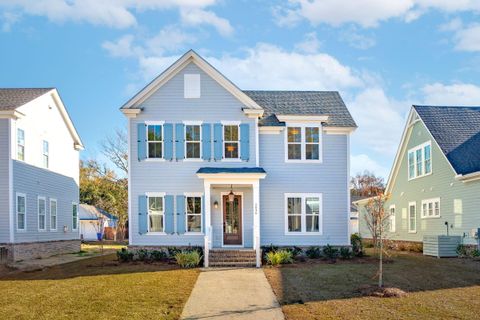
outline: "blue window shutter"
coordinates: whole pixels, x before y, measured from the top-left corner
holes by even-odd
[[[211,125],[209,124],[202,124],[202,159],[205,160],[210,160],[211,158]]]
[[[164,197],[165,203],[165,208],[164,212],[165,216],[165,233],[169,233],[169,234],[174,232],[174,196],[172,195],[167,195]]]
[[[202,209],[202,231],[205,232],[205,224],[206,226],[205,219],[205,196],[202,196],[201,211]]]
[[[184,234],[186,231],[186,219],[185,214],[186,216],[185,209],[185,197],[182,195],[177,195],[176,199],[177,211],[177,230],[178,234]]]
[[[241,160],[248,161],[249,159],[249,153],[250,149],[249,144],[249,124],[245,123],[241,123],[243,124],[240,124],[240,137],[241,141],[240,142]]]
[[[144,123],[140,123],[138,124],[137,125],[137,147],[138,147],[137,151],[138,155],[138,159],[139,161],[143,160],[147,158],[146,145],[146,126]]]
[[[146,234],[148,231],[148,216],[147,197],[144,195],[140,195],[138,199],[138,210],[139,218],[138,220],[139,234]]]
[[[169,123],[165,124],[164,125],[164,159],[168,160],[172,160],[173,158],[173,125]]]
[[[177,123],[175,127],[176,148],[176,159],[178,160],[182,160],[185,158],[184,153],[185,144],[184,129],[184,124],[180,123]]]
[[[214,159],[217,161],[222,160],[223,154],[223,131],[222,133],[223,127],[221,123],[215,123],[214,126]]]

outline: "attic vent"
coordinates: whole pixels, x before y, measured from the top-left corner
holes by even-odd
[[[184,77],[184,98],[200,98],[201,93],[200,88],[200,74],[185,74]]]

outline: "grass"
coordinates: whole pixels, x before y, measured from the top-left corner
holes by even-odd
[[[365,258],[348,261],[340,261],[335,264],[325,263],[308,263],[276,268],[265,268],[265,273],[281,304],[287,319],[446,319],[450,318],[461,319],[477,318],[480,303],[480,261],[461,259],[438,259],[410,253],[395,253],[390,263],[384,264],[384,274],[385,286],[399,288],[409,293],[403,298],[382,298],[362,296],[359,290],[362,286],[376,284],[377,259]]]
[[[199,273],[198,269],[183,270],[174,265],[133,263],[119,264],[114,254],[106,256],[90,258],[67,264],[48,268],[42,271],[26,272],[0,270],[0,319],[162,319],[178,319],[184,305],[190,294]]]

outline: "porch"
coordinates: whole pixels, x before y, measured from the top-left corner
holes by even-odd
[[[205,211],[204,228],[205,232],[204,241],[204,267],[224,265],[235,262],[246,264],[253,263],[257,267],[261,267],[260,236],[260,197],[259,180],[265,178],[266,174],[262,168],[202,168],[197,171],[197,176],[204,180]]]

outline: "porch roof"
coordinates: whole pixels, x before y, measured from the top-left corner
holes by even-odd
[[[200,174],[241,174],[243,173],[248,174],[257,173],[261,174],[265,174],[266,172],[263,168],[259,167],[251,167],[231,168],[209,167],[202,167],[195,173]]]

